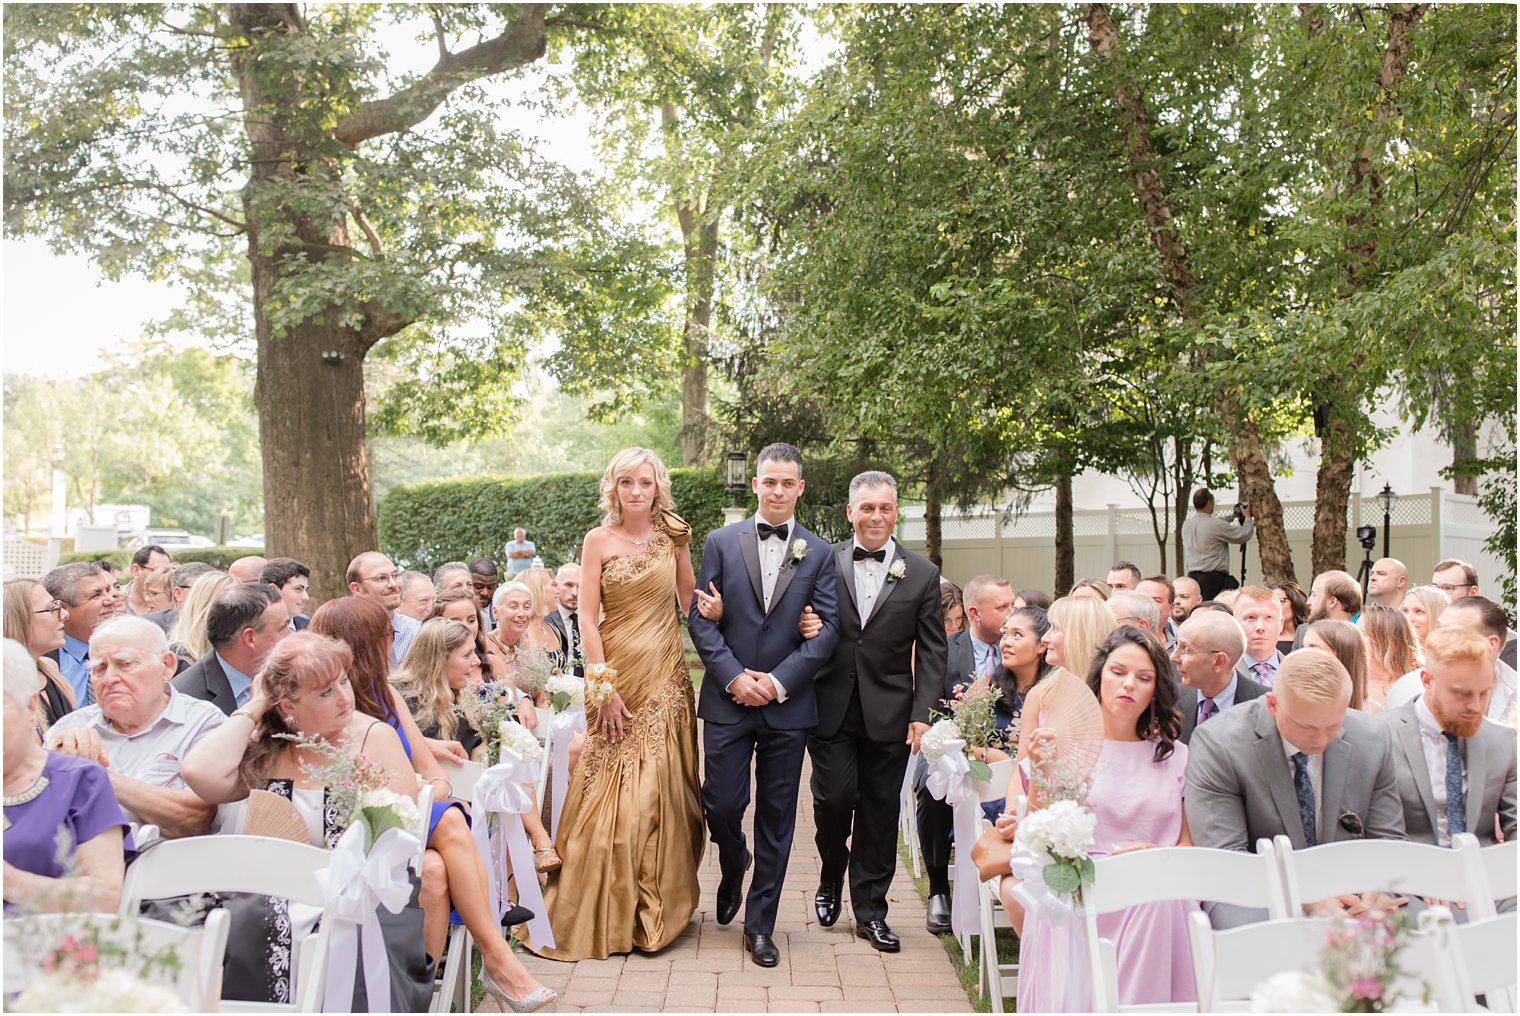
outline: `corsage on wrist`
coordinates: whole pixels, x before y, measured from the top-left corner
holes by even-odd
[[[617,690],[611,680],[617,676],[617,671],[604,663],[596,663],[587,668],[585,686],[585,694],[590,707],[598,708],[610,701]]]

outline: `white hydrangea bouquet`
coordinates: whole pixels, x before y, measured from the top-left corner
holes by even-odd
[[[351,822],[361,823],[365,830],[365,845],[367,850],[373,847],[376,841],[387,829],[396,828],[406,831],[417,830],[421,827],[420,813],[415,801],[386,787],[380,787],[365,791],[359,795]]]
[[[1096,826],[1096,816],[1079,802],[1072,800],[1058,800],[1047,807],[1031,812],[1019,822],[1015,838],[1015,847],[1044,862],[1041,871],[1044,883],[1057,895],[1069,895],[1075,902],[1080,903],[1082,886],[1093,882],[1094,866],[1088,852]]]
[[[550,700],[551,707],[558,713],[577,708],[584,709],[585,681],[581,678],[577,677],[571,672],[561,672],[553,674],[547,681],[545,687]]]
[[[10,1006],[13,1012],[86,1013],[90,1012],[177,1013],[190,1011],[174,992],[165,986],[153,983],[122,969],[96,969],[91,976],[78,976],[55,972],[45,974],[35,979]]]
[[[504,720],[499,724],[498,751],[493,761],[501,763],[503,754],[510,750],[523,760],[531,762],[541,759],[543,755],[543,748],[534,733],[515,720]]]

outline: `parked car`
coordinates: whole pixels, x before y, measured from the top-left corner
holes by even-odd
[[[236,537],[227,541],[226,547],[243,548],[263,549],[265,546],[265,537],[263,533],[246,536]]]
[[[211,547],[215,545],[209,538],[192,534],[181,528],[149,528],[131,539],[124,545],[127,550],[136,550],[144,546],[155,544],[161,546],[172,556],[177,549],[200,548]]]

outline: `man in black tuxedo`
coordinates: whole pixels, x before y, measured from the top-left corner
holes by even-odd
[[[1179,628],[1178,640],[1170,654],[1182,683],[1177,706],[1182,724],[1181,741],[1189,744],[1197,726],[1211,719],[1223,710],[1263,696],[1267,688],[1239,672],[1236,667],[1246,648],[1246,637],[1239,623],[1227,613],[1207,611],[1195,611]]]
[[[728,924],[737,913],[745,872],[753,860],[755,872],[745,905],[744,944],[758,966],[777,966],[780,954],[772,937],[794,831],[806,732],[819,721],[813,681],[837,642],[834,566],[829,544],[795,522],[794,507],[804,488],[801,454],[792,445],[774,444],[761,450],[752,486],[759,500],[758,515],[709,533],[704,547],[688,624],[692,640],[705,666],[697,714],[703,720],[704,776],[701,797],[711,837],[718,848],[721,873],[715,913],[718,924]],[[747,846],[741,823],[749,803],[752,763],[756,796],[753,855]],[[809,603],[823,622],[817,636],[804,640],[797,621]],[[711,621],[697,610],[705,591],[720,595],[723,603],[721,620]]]
[[[194,698],[213,703],[227,716],[250,700],[253,681],[269,653],[280,640],[291,633],[289,612],[279,591],[272,583],[246,582],[230,586],[215,597],[207,613],[206,631],[212,650],[173,679],[174,689]]]
[[[898,513],[896,481],[885,472],[867,471],[851,480],[847,512],[856,536],[834,548],[837,585],[843,590],[839,598],[839,639],[830,667],[817,679],[818,725],[807,741],[813,764],[812,789],[821,871],[815,906],[821,925],[832,926],[840,915],[843,880],[848,872],[857,934],[880,951],[896,952],[901,944],[886,922],[887,892],[895,871],[900,792],[909,755],[929,726],[930,713],[943,691],[948,649],[940,603],[940,571],[930,561],[901,547],[892,537]]]

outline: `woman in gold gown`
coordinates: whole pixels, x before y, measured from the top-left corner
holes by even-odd
[[[639,950],[656,951],[668,945],[686,929],[699,897],[697,870],[703,851],[703,824],[693,687],[684,659],[678,617],[692,598],[694,580],[689,547],[690,528],[673,510],[668,471],[652,450],[631,447],[616,454],[600,483],[604,524],[586,535],[582,556],[583,578],[579,615],[588,679],[605,663],[616,691],[604,705],[588,705],[586,745],[572,778],[556,844],[563,865],[544,893],[557,947],[538,951],[546,957],[571,961]]]

